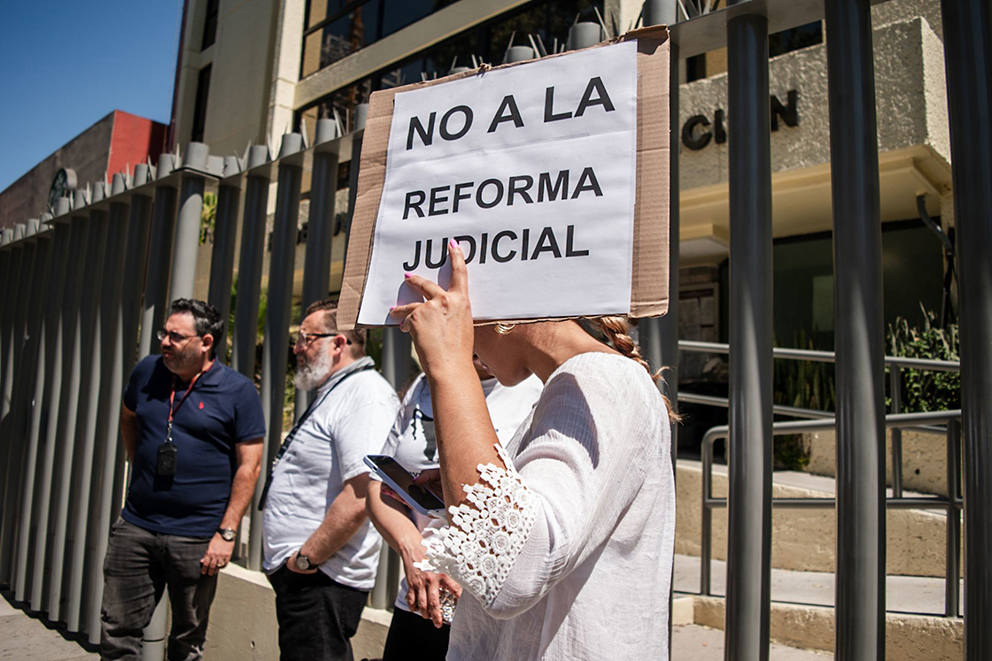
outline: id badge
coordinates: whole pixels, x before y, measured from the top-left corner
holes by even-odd
[[[159,477],[171,477],[176,474],[177,462],[177,448],[175,444],[170,442],[163,442],[159,447],[157,452],[156,475]]]

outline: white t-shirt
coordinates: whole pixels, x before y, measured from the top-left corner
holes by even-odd
[[[403,400],[402,406],[381,454],[393,457],[406,470],[415,474],[427,469],[438,467],[438,460],[430,392],[426,378],[421,374],[413,382]],[[536,376],[532,376],[516,386],[508,388],[500,385],[494,377],[481,382],[491,420],[501,445],[507,443],[514,435],[520,425],[529,414],[540,395],[543,385]],[[409,588],[405,576],[401,583],[395,606],[409,612],[405,599]],[[409,515],[421,533],[431,520],[410,509]]]
[[[360,368],[373,363],[367,357],[353,364],[358,368],[338,383],[335,373],[318,391],[316,397],[319,404],[306,419],[275,468],[263,513],[264,571],[271,573],[278,569],[310,536],[321,524],[328,509],[343,488],[344,482],[368,471],[363,458],[378,451],[399,409],[398,398],[389,383],[375,370]],[[363,590],[370,590],[374,583],[382,538],[367,519],[350,540],[336,553],[319,566],[320,570],[339,583]]]

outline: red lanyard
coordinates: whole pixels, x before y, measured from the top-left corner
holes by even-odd
[[[176,382],[176,377],[172,376],[172,388],[170,394],[170,403],[166,442],[169,443],[173,442],[172,435],[173,420],[175,414],[186,400],[193,388],[197,380],[207,371],[203,370],[193,377],[188,388],[180,401],[179,405],[173,408]]]

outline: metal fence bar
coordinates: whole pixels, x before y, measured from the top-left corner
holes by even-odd
[[[670,140],[670,181],[658,183],[669,187],[668,283],[669,301],[667,314],[659,318],[644,319],[638,324],[639,343],[652,370],[666,369],[662,389],[674,407],[678,400],[678,365],[679,343],[678,339],[679,299],[680,198],[679,171],[679,132],[674,128],[680,126],[679,115],[679,45],[670,39],[669,105],[669,123],[672,128]],[[677,3],[673,0],[649,0],[643,4],[643,26],[672,25],[678,21]],[[671,424],[672,457],[673,467],[677,453],[678,425]]]
[[[82,331],[81,304],[83,272],[86,266],[85,250],[90,232],[88,220],[81,214],[87,203],[82,193],[73,196],[74,213],[70,221],[72,229],[70,239],[77,248],[71,251],[63,300],[62,318],[63,336],[63,372],[55,439],[56,449],[61,448],[56,457],[54,472],[57,490],[51,515],[54,526],[51,543],[50,576],[47,607],[50,621],[59,621],[62,612],[61,603],[66,531],[75,446],[76,426],[81,374]]]
[[[403,333],[398,327],[384,328],[381,367],[383,376],[398,393],[409,383],[412,343],[409,333]],[[400,558],[392,548],[385,544],[380,555],[376,580],[369,597],[369,605],[374,608],[385,609],[392,605],[397,598],[400,576]]]
[[[266,219],[270,179],[269,156],[267,146],[251,146],[248,152],[247,173],[245,188],[245,196],[237,286],[237,301],[235,310],[232,367],[254,382],[256,366],[256,349],[262,270],[265,242]]]
[[[90,512],[90,499],[96,450],[96,428],[99,406],[102,354],[101,284],[103,277],[109,223],[107,211],[96,206],[104,197],[103,185],[95,187],[94,202],[89,215],[90,230],[86,250],[86,278],[90,285],[84,288],[82,304],[82,357],[80,370],[84,385],[80,388],[75,440],[78,450],[74,473],[73,502],[70,518],[73,524],[68,579],[68,604],[65,617],[68,632],[81,632],[84,570]]]
[[[206,170],[209,157],[209,148],[201,143],[193,142],[188,145],[183,161],[183,171],[180,194],[180,204],[174,238],[169,286],[169,301],[181,298],[192,299],[194,295],[194,290],[199,243],[205,179],[199,171]]]
[[[768,19],[761,15],[744,13],[727,21],[728,87],[728,112],[735,128],[729,139],[729,182],[731,287],[730,322],[731,344],[736,349],[730,356],[730,424],[737,442],[728,480],[730,497],[725,640],[726,660],[767,661],[769,652],[770,582],[771,559],[772,379],[773,362],[770,119],[768,57]]]
[[[159,352],[160,348],[154,333],[164,321],[169,301],[169,278],[176,218],[177,191],[174,182],[170,177],[177,164],[175,158],[169,154],[164,154],[159,157],[156,173],[156,184],[150,231],[150,238],[146,269],[144,297],[140,323],[139,358]]]
[[[91,644],[100,644],[100,620],[103,591],[103,560],[107,552],[111,518],[120,510],[111,509],[115,498],[115,478],[118,467],[125,462],[119,441],[120,402],[123,391],[124,344],[122,299],[126,251],[129,241],[129,206],[123,202],[111,200],[100,308],[102,337],[98,414],[95,439],[97,444],[91,493],[93,511],[89,519],[90,552],[88,561],[89,583],[84,610],[85,631]],[[114,175],[114,200],[121,200],[125,197],[123,175]]]
[[[142,164],[135,167],[131,186],[138,190],[130,195],[130,212],[127,224],[127,242],[124,259],[124,279],[121,294],[122,361],[120,370],[122,379],[127,380],[136,363],[139,347],[139,326],[141,318],[151,220],[152,202],[147,185],[151,180],[149,166]],[[122,456],[115,468],[111,513],[116,513],[122,510],[127,471],[127,460]]]
[[[268,428],[263,455],[263,473],[268,470],[281,442],[289,334],[291,311],[294,262],[302,178],[302,136],[296,132],[283,135],[279,156],[278,183],[269,276],[263,352],[261,397]],[[255,504],[251,509],[251,518],[248,553],[248,565],[250,569],[260,569],[262,564],[262,537],[261,530],[262,514]],[[258,479],[253,503],[258,502],[266,479]]]
[[[44,411],[44,425],[39,431],[42,449],[38,473],[38,501],[32,550],[35,558],[32,572],[30,602],[32,611],[41,611],[43,607],[46,552],[48,548],[48,527],[52,490],[52,477],[56,454],[56,441],[62,385],[64,380],[63,349],[65,343],[64,318],[63,314],[65,282],[69,273],[69,264],[74,261],[73,240],[73,230],[67,222],[70,205],[69,198],[60,198],[57,203],[53,229],[56,253],[53,260],[53,270],[47,299],[45,303],[47,324],[51,332],[46,333],[50,343],[44,378],[46,385],[42,406]]]
[[[967,526],[965,530],[965,658],[969,661],[992,658],[992,565],[984,557],[992,544],[992,406],[992,301],[992,179],[992,15],[988,0],[941,0],[951,143],[953,189],[959,265],[960,344],[961,348],[964,469],[964,487]]]
[[[352,135],[352,150],[350,162],[349,181],[349,191],[348,196],[349,202],[345,232],[344,261],[343,269],[346,265],[348,249],[352,223],[356,202],[361,155],[364,136],[364,130],[370,106],[366,102],[356,105],[354,115],[354,129]]]
[[[0,396],[3,400],[0,404],[0,458],[7,459],[7,445],[5,439],[5,429],[8,410],[6,406],[6,381],[13,376],[8,374],[8,367],[12,366],[12,353],[9,348],[12,334],[12,314],[11,309],[15,307],[18,273],[15,267],[14,231],[6,228],[3,232],[3,248],[1,252],[3,281],[2,300],[3,306],[0,310]],[[0,469],[0,473],[6,481],[10,467],[5,463]],[[2,518],[0,518],[0,534],[2,534]],[[0,491],[0,504],[2,504],[2,491]]]
[[[946,538],[945,595],[945,616],[950,617],[960,617],[960,580],[961,518],[960,509],[956,507],[948,511]],[[960,421],[956,419],[948,421],[947,430],[947,498],[956,502],[960,501],[960,481],[961,463],[960,444],[961,428]]]
[[[327,118],[318,120],[316,127],[312,165],[309,214],[302,288],[300,322],[305,318],[307,306],[326,297],[329,291],[332,240],[334,226],[339,144],[334,142],[339,137],[336,121]],[[299,419],[310,402],[310,392],[297,389],[295,397],[295,418]]]
[[[31,267],[34,255],[34,245],[25,240],[27,225],[21,222],[15,229],[15,243],[13,247],[13,267],[11,281],[14,288],[12,303],[5,312],[9,315],[5,328],[7,334],[6,345],[7,359],[4,366],[2,395],[3,399],[0,405],[0,440],[2,447],[0,454],[4,462],[4,483],[0,489],[0,583],[9,582],[12,576],[12,552],[14,533],[13,502],[16,497],[16,484],[19,479],[18,451],[20,444],[16,442],[19,390],[15,386],[21,367],[24,335],[24,310],[30,283]]]
[[[827,48],[834,242],[834,266],[837,408],[837,502],[835,654],[841,661],[884,657],[885,625],[885,480],[884,333],[882,301],[881,234],[870,0],[825,0]]]
[[[37,286],[43,277],[40,271],[43,254],[37,238],[39,219],[29,219],[25,226],[24,245],[13,338],[16,355],[14,359],[13,386],[9,416],[6,422],[6,435],[8,446],[8,476],[4,490],[2,551],[11,583],[16,580],[18,560],[14,552],[18,528],[17,515],[21,493],[21,485],[24,479],[25,444],[35,372],[35,362],[33,357],[35,328],[32,302],[37,292]]]
[[[29,327],[30,348],[26,352],[26,361],[33,366],[29,379],[21,387],[30,388],[28,407],[29,418],[24,441],[27,447],[23,465],[21,494],[19,511],[15,573],[15,600],[25,601],[30,563],[36,562],[29,553],[39,454],[42,405],[46,383],[47,363],[49,357],[46,350],[51,343],[49,338],[55,331],[46,324],[46,302],[55,250],[53,246],[53,232],[46,224],[36,236],[36,256],[32,287]]]
[[[18,293],[14,339],[17,352],[14,363],[14,385],[9,416],[5,423],[5,431],[8,444],[7,469],[8,478],[4,485],[3,526],[3,549],[11,584],[16,583],[23,559],[16,554],[19,527],[18,516],[22,494],[22,485],[26,478],[24,471],[27,459],[26,442],[35,377],[36,316],[35,307],[31,304],[38,292],[38,286],[43,280],[43,247],[39,242],[37,234],[40,224],[38,219],[29,219],[25,225],[24,250],[21,272],[22,281]]]
[[[236,157],[226,157],[224,161],[224,177],[218,186],[208,298],[208,302],[219,311],[227,330],[230,331],[228,321],[230,315],[236,238],[241,190],[240,166]],[[226,333],[217,351],[217,359],[226,363]]]
[[[891,441],[892,488],[894,497],[901,497],[903,490],[902,467],[902,429],[893,429],[890,434]],[[890,373],[891,412],[897,414],[902,412],[902,403],[901,368],[897,366],[892,366]]]

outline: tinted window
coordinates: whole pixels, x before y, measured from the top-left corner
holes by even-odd
[[[205,50],[215,42],[218,16],[219,10],[219,0],[208,0],[203,34],[203,39],[201,45],[201,50]]]
[[[194,113],[193,117],[191,139],[192,141],[201,142],[203,139],[211,72],[211,66],[209,65],[199,71],[197,87],[194,105]]]

